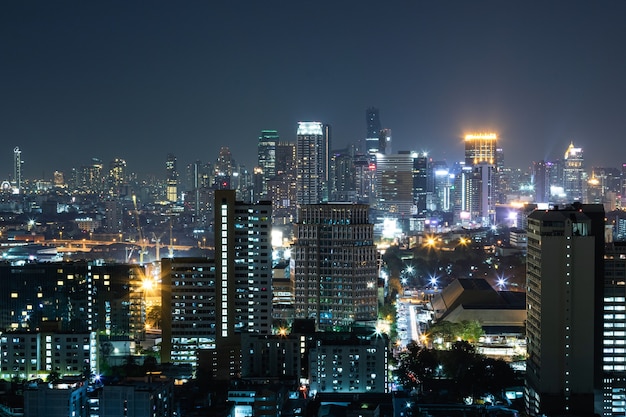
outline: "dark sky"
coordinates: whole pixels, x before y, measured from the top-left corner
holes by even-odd
[[[23,151],[25,177],[51,177],[52,172],[86,164],[94,156],[107,163],[115,157],[125,158],[131,171],[164,175],[166,153],[174,152],[181,167],[192,160],[215,161],[220,146],[229,146],[236,160],[252,168],[256,162],[256,143],[261,129],[277,129],[283,140],[294,141],[298,120],[316,120],[333,124],[335,149],[365,136],[365,109],[369,106],[379,107],[383,127],[393,129],[393,150],[428,150],[436,159],[461,160],[464,132],[493,130],[499,133],[507,165],[524,168],[535,160],[562,155],[570,141],[584,148],[587,165],[617,166],[626,161],[626,2],[622,1],[334,1],[200,1],[170,2],[146,1],[9,1],[0,5],[0,168],[0,180],[12,173],[12,149],[18,145]]]

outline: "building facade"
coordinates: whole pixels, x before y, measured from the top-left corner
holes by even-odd
[[[585,205],[578,204],[564,208],[556,207],[552,210],[535,210],[528,217],[527,237],[528,241],[527,270],[527,349],[528,353],[525,398],[527,411],[530,415],[549,414],[590,414],[594,412],[594,392],[600,388],[602,359],[602,290],[604,275],[604,211],[602,205]]]
[[[324,191],[327,186],[325,180],[328,174],[328,144],[323,125],[319,122],[299,122],[297,131],[296,154],[296,164],[297,174],[296,179],[297,185],[296,189],[298,205],[321,203],[324,199]]]
[[[292,251],[294,261],[295,287],[295,318],[314,318],[319,329],[326,330],[346,329],[356,321],[377,319],[377,254],[373,239],[373,225],[369,221],[369,209],[368,205],[352,204],[318,204],[301,206],[299,214],[299,219],[295,226],[295,241]]]
[[[271,220],[271,204],[267,202],[252,204],[235,201],[235,190],[215,190],[215,260],[203,258],[175,258],[162,260],[163,281],[162,286],[163,330],[162,363],[188,364],[195,368],[205,366],[214,376],[224,379],[235,375],[239,370],[239,333],[270,334],[272,321]]]
[[[258,195],[260,199],[266,199],[268,192],[267,183],[268,185],[269,180],[276,176],[276,148],[279,142],[279,136],[277,131],[273,130],[263,130],[259,138],[258,145],[258,165],[261,169],[261,174],[262,180],[260,186],[262,187],[256,191],[256,195]]]

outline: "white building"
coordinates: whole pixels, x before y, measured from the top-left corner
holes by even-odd
[[[388,393],[388,366],[387,361],[389,340],[386,336],[370,332],[367,336],[354,333],[333,333],[317,334],[316,346],[309,350],[309,378],[311,394],[328,392],[341,393],[357,393],[361,392],[380,393]]]

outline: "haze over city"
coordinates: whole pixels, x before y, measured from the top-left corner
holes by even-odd
[[[620,43],[626,38],[626,5],[622,2],[414,2],[410,3],[354,2],[186,2],[180,5],[164,2],[135,3],[115,2],[99,3],[67,2],[13,2],[2,5],[0,24],[2,64],[0,68],[0,124],[2,177],[11,176],[11,150],[18,145],[22,151],[24,178],[50,178],[55,170],[66,171],[97,157],[106,162],[116,157],[127,159],[129,172],[163,175],[166,153],[174,153],[181,163],[215,160],[221,146],[229,146],[235,159],[250,169],[256,165],[257,142],[261,129],[277,129],[282,141],[295,141],[297,121],[314,120],[333,125],[333,148],[344,147],[365,137],[365,108],[379,107],[382,126],[393,130],[393,150],[430,151],[436,159],[462,160],[464,134],[471,131],[497,131],[507,165],[526,169],[533,161],[561,156],[571,141],[584,149],[586,166],[620,166],[624,159],[621,142],[626,123],[622,115],[626,85],[623,78],[626,62]]]

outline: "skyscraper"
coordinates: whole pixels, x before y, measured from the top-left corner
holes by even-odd
[[[366,125],[365,148],[365,153],[372,154],[379,152],[379,144],[380,132],[382,128],[381,125],[379,113],[379,109],[374,107],[370,107],[366,109]]]
[[[276,175],[276,148],[279,141],[279,137],[277,131],[273,130],[263,130],[259,138],[258,147],[258,165],[261,169],[261,189],[255,191],[260,198],[264,198],[267,194],[267,182]]]
[[[495,207],[497,192],[497,172],[498,156],[503,153],[497,149],[497,135],[494,133],[481,133],[477,134],[469,134],[465,136],[465,165],[472,168],[474,174],[467,177],[470,181],[467,187],[475,198],[471,204],[465,204],[468,208],[472,218],[470,219],[486,225],[493,224],[495,217]]]
[[[626,242],[615,242],[607,246],[605,257],[605,269],[603,294],[604,298],[603,309],[603,362],[602,366],[603,372],[603,416],[626,415],[626,348],[625,344],[626,328],[626,312],[624,306],[626,302]]]
[[[398,216],[407,217],[412,214],[413,202],[413,164],[414,154],[408,151],[401,151],[397,154],[391,155],[376,154],[376,187],[377,201],[376,205],[378,209],[394,214]]]
[[[533,164],[533,182],[535,193],[535,203],[545,203],[549,202],[549,194],[550,190],[549,185],[549,167],[546,162],[542,160],[543,161],[535,162]]]
[[[412,174],[413,178],[413,197],[417,212],[419,215],[427,211],[427,196],[430,191],[432,194],[432,187],[429,187],[429,177],[432,177],[430,167],[430,159],[426,153],[416,155],[413,159],[413,170]]]
[[[178,185],[178,174],[176,161],[176,157],[171,153],[167,155],[166,164],[166,197],[167,201],[173,202],[177,201]]]
[[[21,193],[22,187],[21,183],[22,179],[21,167],[22,163],[21,156],[21,151],[18,147],[14,147],[14,174],[13,179],[15,184],[15,188],[17,191],[17,193]]]
[[[327,144],[325,144],[325,133],[321,122],[299,122],[297,131],[296,154],[297,180],[297,205],[321,203],[323,201],[324,181],[326,177],[327,162],[324,161],[327,154]]]
[[[109,193],[114,196],[118,196],[120,191],[120,187],[125,183],[126,179],[126,161],[120,158],[116,158],[110,162],[108,176]]]
[[[298,221],[295,225],[296,242],[293,247],[292,257],[295,261],[294,271],[295,277],[295,318],[314,318],[319,330],[334,330],[347,329],[354,321],[375,320],[377,316],[377,257],[376,248],[373,242],[373,225],[369,221],[369,207],[365,205],[344,203],[345,204],[326,204],[302,205],[299,211]]]
[[[548,414],[594,414],[594,391],[599,390],[601,385],[602,353],[602,316],[604,268],[604,210],[602,205],[583,205],[578,203],[562,209],[556,206],[553,210],[534,210],[528,218],[527,293],[527,349],[528,353],[525,398],[527,412],[531,415]]]
[[[272,212],[270,203],[249,204],[235,201],[235,190],[216,190],[214,208],[215,260],[200,258],[185,258],[163,259],[162,303],[163,307],[163,343],[161,357],[163,362],[203,367],[218,379],[226,379],[235,375],[238,369],[240,343],[237,334],[244,332],[269,334],[271,330],[272,291],[271,286],[271,250],[270,237]]]
[[[584,163],[583,150],[574,146],[573,141],[569,146],[564,155],[563,176],[563,186],[566,197],[571,201],[586,202],[584,199],[585,192],[586,174],[584,170]]]
[[[465,162],[466,166],[471,166],[480,163],[487,163],[496,166],[496,155],[497,135],[494,133],[476,133],[474,134],[467,134],[465,137]]]

